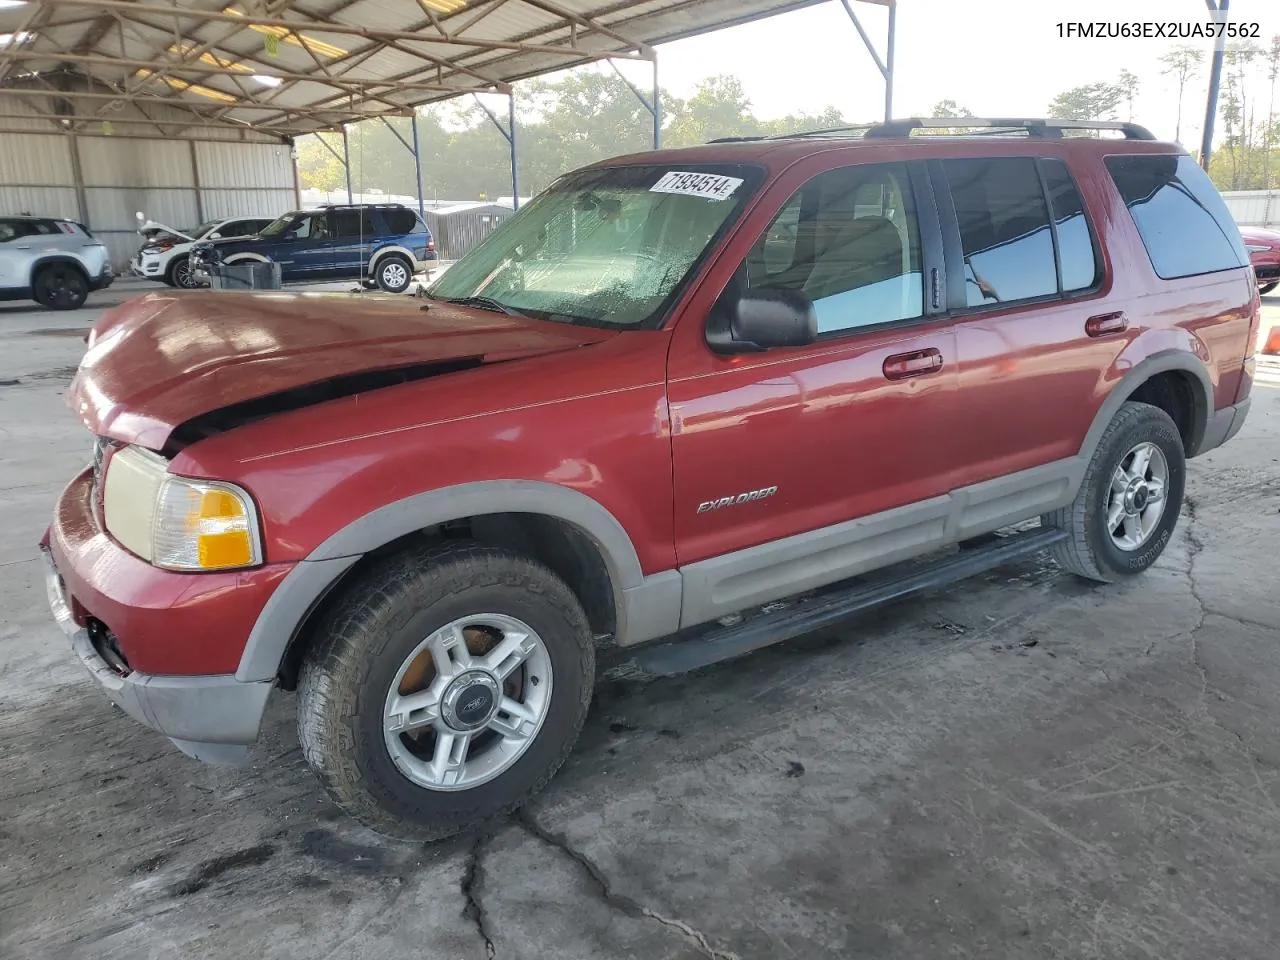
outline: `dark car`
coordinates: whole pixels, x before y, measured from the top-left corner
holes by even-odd
[[[853,612],[1048,550],[1062,568],[1091,581],[1132,583],[1173,541],[1190,460],[1230,441],[1249,414],[1260,309],[1246,252],[1221,196],[1189,154],[1133,125],[1095,124],[1127,139],[1082,138],[1070,121],[963,121],[985,135],[912,135],[957,124],[948,118],[880,124],[859,137],[826,132],[621,156],[563,176],[429,287],[427,298],[154,293],[102,316],[67,396],[96,453],[61,494],[45,542],[50,608],[105,695],[200,760],[236,761],[256,739],[273,688],[296,689],[300,749],[340,806],[386,834],[441,837],[513,811],[547,782],[574,746],[592,698],[598,648],[662,675],[700,667],[830,625]],[[79,733],[86,756],[107,733],[90,723]],[[81,691],[67,688],[67,713],[86,713]]]
[[[438,256],[431,233],[417,212],[400,204],[371,205],[328,205],[314,210],[287,212],[255,236],[196,243],[191,255],[192,269],[197,279],[208,280],[211,263],[231,264],[255,262],[275,262],[281,265],[282,282],[289,283],[332,280],[359,279],[390,293],[407,291],[414,274],[422,272]]]

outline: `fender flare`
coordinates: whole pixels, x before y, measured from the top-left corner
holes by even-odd
[[[411,273],[419,262],[412,252],[403,246],[395,245],[390,245],[375,250],[370,259],[368,274],[372,278],[376,273],[378,263],[389,254],[398,254],[404,257],[410,263]]]
[[[84,265],[73,256],[66,254],[49,254],[41,257],[32,263],[29,276],[29,288],[34,290],[36,277],[41,269],[52,264],[64,264],[72,266],[79,270],[88,282],[90,276]]]
[[[1091,459],[1103,433],[1120,408],[1147,380],[1160,373],[1175,372],[1189,374],[1198,387],[1193,393],[1195,400],[1191,430],[1191,441],[1186,452],[1188,458],[1195,455],[1203,440],[1206,426],[1214,411],[1214,386],[1208,367],[1202,359],[1190,351],[1177,349],[1167,349],[1153,354],[1134,365],[1108,392],[1085,437],[1078,455],[1086,463]]]
[[[645,578],[631,539],[617,519],[594,499],[578,491],[547,482],[523,480],[494,480],[468,483],[421,493],[387,504],[359,518],[331,535],[285,576],[267,602],[249,634],[235,677],[243,682],[275,679],[284,653],[308,615],[338,581],[365,554],[403,536],[440,523],[464,517],[501,513],[531,513],[552,517],[573,525],[593,541],[604,560],[610,577],[617,613],[621,622],[630,603],[626,594],[641,587]]]

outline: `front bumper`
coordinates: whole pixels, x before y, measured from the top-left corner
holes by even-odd
[[[55,619],[69,639],[77,656],[111,701],[140,723],[167,736],[181,750],[199,760],[217,763],[241,763],[256,738],[271,686],[270,682],[240,683],[232,676],[152,676],[135,672],[123,673],[99,652],[88,629],[75,622],[62,578],[45,550],[47,596]]]
[[[64,489],[42,547],[46,562],[46,585],[51,611],[80,659],[110,699],[135,719],[163,734],[190,755],[212,762],[237,762],[255,740],[272,681],[240,682],[234,676],[245,642],[267,600],[293,565],[277,564],[237,573],[183,574],[156,569],[125,550],[98,527],[93,508],[92,470],[86,470]]]

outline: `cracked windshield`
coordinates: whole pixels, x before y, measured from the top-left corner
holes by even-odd
[[[680,168],[638,166],[596,169],[562,179],[445,274],[429,291],[433,298],[548,319],[612,326],[639,326],[656,317],[709,246],[741,208],[749,189],[752,168],[729,166]]]

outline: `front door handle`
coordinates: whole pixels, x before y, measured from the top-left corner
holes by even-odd
[[[1089,337],[1099,337],[1123,332],[1127,329],[1128,323],[1126,315],[1122,312],[1111,313],[1092,316],[1086,320],[1085,331]]]
[[[930,348],[888,357],[883,361],[882,369],[884,376],[890,380],[898,380],[931,374],[943,368],[944,361],[941,352],[936,348]]]

